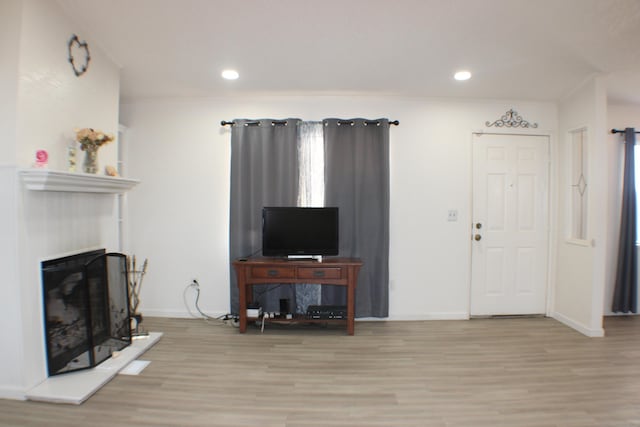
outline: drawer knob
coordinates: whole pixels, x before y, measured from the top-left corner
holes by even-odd
[[[277,277],[278,275],[278,270],[272,269],[271,269],[267,271],[267,275],[270,277]]]
[[[313,272],[313,276],[316,277],[324,277],[325,275],[325,271],[321,270],[316,270]]]

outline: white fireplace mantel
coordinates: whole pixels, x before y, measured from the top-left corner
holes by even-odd
[[[56,171],[45,169],[37,169],[21,169],[19,172],[28,190],[39,191],[70,192],[101,193],[120,194],[130,190],[141,182],[139,180],[90,174],[70,172]]]

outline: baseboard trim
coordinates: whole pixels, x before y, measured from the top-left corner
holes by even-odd
[[[574,320],[562,314],[557,312],[551,313],[551,317],[562,323],[567,326],[572,328],[579,332],[588,337],[605,337],[605,332],[603,328],[595,329],[590,328],[577,321]]]
[[[188,311],[180,310],[147,309],[142,309],[143,323],[144,321],[144,317],[178,318],[204,319],[204,316],[197,312],[193,313],[189,313]],[[215,318],[223,316],[229,312],[208,312],[204,311],[207,316]]]
[[[21,389],[17,388],[7,387],[0,387],[0,399],[21,400],[27,400],[26,394],[26,390]]]
[[[469,320],[469,315],[465,312],[436,312],[434,313],[426,313],[402,315],[391,315],[385,318],[367,317],[357,318],[356,321],[413,321],[436,320]],[[204,318],[198,313],[190,313],[186,311],[177,310],[143,309],[143,317],[181,318]],[[208,316],[216,318],[229,313],[227,312],[205,312]]]
[[[614,312],[608,311],[603,314],[604,317],[621,317],[636,316],[640,316],[640,313],[624,313]]]
[[[395,315],[391,315],[387,320],[409,321],[430,320],[469,320],[469,313],[463,312],[449,312],[451,313],[443,312],[440,313],[437,312],[433,313],[423,313]]]

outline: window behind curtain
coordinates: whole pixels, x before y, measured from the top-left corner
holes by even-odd
[[[322,122],[300,122],[298,125],[298,151],[299,173],[299,188],[297,205],[301,207],[324,207],[324,150],[323,127]]]
[[[297,143],[298,155],[299,181],[297,205],[301,207],[324,207],[324,149],[323,126],[322,122],[299,122]],[[314,284],[303,284],[296,287],[296,312],[305,313],[309,305],[317,305],[321,303],[321,287]]]

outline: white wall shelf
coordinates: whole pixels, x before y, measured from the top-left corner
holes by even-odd
[[[28,190],[39,191],[70,192],[103,193],[120,194],[130,190],[140,183],[139,180],[90,174],[55,171],[44,169],[22,169],[19,172]]]

